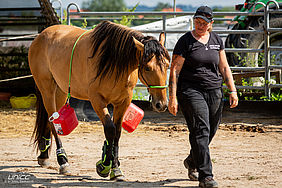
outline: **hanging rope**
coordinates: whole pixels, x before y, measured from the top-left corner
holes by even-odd
[[[70,91],[71,79],[72,63],[74,51],[77,44],[81,37],[89,31],[91,30],[88,30],[86,31],[79,36],[74,44],[71,55],[70,62],[69,78],[69,84],[67,98],[67,102],[65,103],[69,103],[70,98],[71,96]]]

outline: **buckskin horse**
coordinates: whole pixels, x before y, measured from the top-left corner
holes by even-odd
[[[165,37],[164,33],[160,33],[159,42],[156,38],[149,36],[145,36],[140,32],[124,26],[107,21],[103,21],[94,28],[85,33],[85,30],[74,26],[60,25],[51,26],[47,28],[35,38],[30,47],[28,56],[30,69],[36,84],[38,92],[37,97],[37,114],[35,126],[33,134],[35,144],[40,152],[37,163],[43,167],[48,165],[49,152],[51,141],[51,136],[54,136],[57,148],[56,152],[58,164],[60,165],[59,173],[64,174],[68,173],[69,169],[68,159],[65,151],[53,125],[47,120],[52,114],[60,109],[66,102],[68,91],[68,81],[70,66],[70,59],[72,59],[72,65],[70,91],[72,97],[84,100],[89,100],[102,123],[104,128],[105,139],[103,147],[102,158],[96,164],[96,170],[99,175],[103,177],[108,177],[110,173],[110,180],[118,180],[124,177],[119,167],[120,163],[118,159],[119,141],[121,134],[121,126],[125,112],[131,102],[134,88],[138,79],[146,86],[152,98],[151,104],[154,110],[161,112],[166,110],[167,106],[166,87],[167,70],[169,65],[170,58],[168,52],[164,47]],[[108,104],[112,104],[114,108],[112,120],[107,107]],[[75,42],[76,46],[72,51]]]

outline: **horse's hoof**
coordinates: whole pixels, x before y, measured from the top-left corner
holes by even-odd
[[[64,163],[66,164],[62,164],[59,169],[59,174],[63,174],[66,175],[70,173],[69,168],[70,164],[69,166],[69,163]]]
[[[48,158],[43,159],[39,158],[37,158],[38,162],[38,164],[42,167],[48,167],[49,165]]]
[[[119,169],[121,168],[115,167],[117,168],[112,168],[111,171],[110,176],[110,180],[123,181],[125,181],[125,179],[124,175],[123,175],[121,170]]]
[[[100,176],[105,178],[106,176],[107,178],[109,174],[111,169],[112,164],[111,162],[109,166],[104,165],[102,162],[102,160],[99,160],[96,164],[96,171],[98,174]]]

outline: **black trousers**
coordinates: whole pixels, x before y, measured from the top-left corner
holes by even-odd
[[[203,90],[187,87],[189,88],[183,88],[177,92],[177,97],[180,108],[186,120],[189,131],[189,139],[191,147],[190,154],[188,157],[188,161],[189,167],[197,169],[199,173],[199,181],[207,177],[213,177],[212,170],[212,166],[209,149],[209,145],[216,132],[221,120],[222,114],[223,104],[223,100],[222,89]]]

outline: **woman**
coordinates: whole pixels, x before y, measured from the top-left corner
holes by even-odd
[[[190,134],[189,137],[191,148],[189,156],[184,160],[184,164],[188,171],[188,175],[191,180],[199,180],[199,187],[218,187],[217,182],[213,179],[212,166],[209,150],[209,144],[215,134],[221,119],[223,106],[222,83],[222,76],[229,90],[229,97],[230,107],[233,108],[238,105],[238,98],[231,71],[227,62],[223,42],[219,36],[212,31],[213,15],[212,9],[206,6],[200,6],[197,10],[194,16],[194,30],[183,35],[178,41],[174,49],[170,72],[169,87],[169,104],[168,108],[171,114],[176,115],[178,107],[178,103],[187,123]]]

